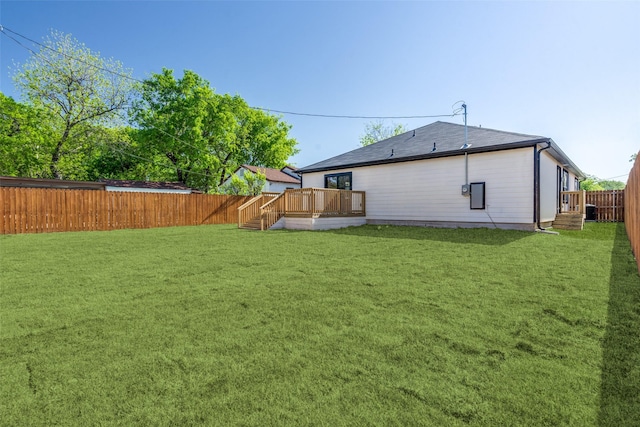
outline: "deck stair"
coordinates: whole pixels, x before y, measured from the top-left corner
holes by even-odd
[[[239,228],[255,230],[261,230],[261,221],[259,216],[254,218],[253,218],[246,222],[242,224]]]
[[[584,225],[584,215],[581,213],[561,213],[557,214],[552,226],[554,229],[567,230],[582,230]]]

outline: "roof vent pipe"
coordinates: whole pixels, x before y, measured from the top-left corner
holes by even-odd
[[[414,128],[413,133],[413,137],[417,136],[416,135],[416,132]]]
[[[431,151],[433,152],[437,150],[435,141],[433,144],[433,147]]]

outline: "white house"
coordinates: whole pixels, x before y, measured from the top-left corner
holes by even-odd
[[[302,168],[298,170],[302,177],[302,187],[329,188],[364,191],[366,195],[366,222],[370,224],[389,224],[446,227],[494,227],[512,229],[535,230],[551,225],[564,202],[561,191],[579,190],[579,182],[585,175],[568,157],[551,138],[469,126],[465,135],[465,126],[451,123],[436,122],[431,124]]]
[[[246,171],[250,171],[253,173],[259,172],[265,175],[266,179],[266,182],[263,188],[263,192],[275,192],[279,193],[283,192],[287,189],[301,188],[301,179],[296,173],[296,169],[291,166],[286,166],[281,169],[267,168],[248,165],[242,165],[231,175],[236,175],[241,178],[243,178]],[[225,186],[231,180],[231,176],[224,183]]]

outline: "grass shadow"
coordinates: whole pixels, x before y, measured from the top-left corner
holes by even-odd
[[[527,237],[531,237],[532,232],[512,230],[481,228],[442,228],[407,226],[381,225],[364,225],[362,226],[328,230],[324,232],[346,235],[369,237],[378,237],[388,239],[406,239],[435,241],[451,243],[477,244],[484,245],[505,245]]]
[[[603,342],[603,355],[601,381],[600,404],[598,419],[598,426],[640,426],[640,279],[637,268],[625,230],[624,223],[618,223],[611,258],[611,269],[607,321],[607,325]]]

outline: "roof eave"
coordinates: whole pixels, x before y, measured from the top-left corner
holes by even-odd
[[[538,139],[497,145],[486,147],[472,147],[466,150],[463,150],[429,153],[413,156],[390,158],[373,161],[361,162],[357,162],[348,164],[314,168],[302,168],[297,171],[302,174],[332,170],[352,168],[404,162],[449,157],[464,155],[465,152],[471,154],[500,151],[521,148],[532,147],[540,143],[550,141],[550,138],[540,138]]]

